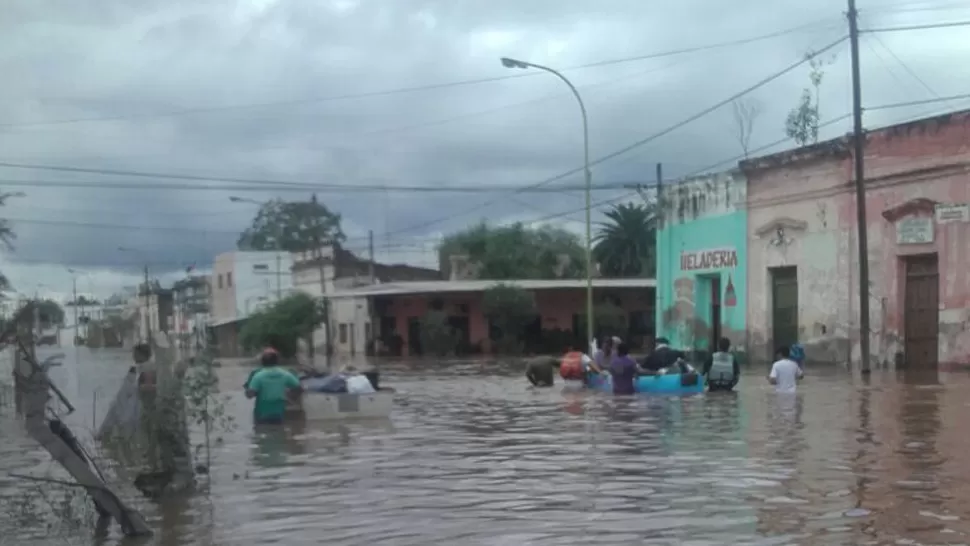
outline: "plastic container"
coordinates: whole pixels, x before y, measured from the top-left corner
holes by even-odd
[[[634,386],[637,393],[660,394],[687,394],[704,392],[704,381],[702,376],[696,373],[696,381],[689,385],[685,385],[682,374],[666,374],[664,375],[645,375],[639,376],[635,379]],[[612,377],[597,374],[590,377],[589,387],[593,389],[612,393]]]

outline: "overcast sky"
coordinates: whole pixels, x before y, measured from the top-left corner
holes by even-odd
[[[229,201],[230,194],[261,201],[277,196],[306,200],[309,191],[280,191],[278,182],[383,186],[528,186],[582,166],[582,135],[578,109],[566,86],[549,74],[505,70],[497,59],[508,56],[560,68],[579,88],[589,110],[592,157],[601,157],[663,130],[731,96],[847,33],[840,0],[738,0],[686,0],[661,6],[642,0],[324,0],[311,2],[183,0],[5,0],[0,20],[0,163],[265,181],[233,191],[238,182],[166,179],[107,173],[0,167],[0,189],[27,194],[9,201],[0,214],[14,222],[16,250],[0,254],[0,266],[21,292],[63,294],[71,288],[67,266],[78,270],[80,291],[104,294],[136,281],[137,271],[147,260],[154,275],[171,280],[191,262],[203,269],[216,253],[232,249],[239,231],[247,226],[257,206]],[[320,190],[320,200],[342,215],[351,250],[366,253],[366,231],[374,230],[380,260],[429,264],[437,237],[483,218],[495,223],[542,220],[580,231],[582,193],[450,193]],[[970,93],[970,74],[961,69],[970,53],[967,27],[865,35],[861,42],[864,104],[869,106]],[[667,177],[683,176],[740,154],[730,107],[724,107],[593,169],[594,184],[652,182],[655,162],[663,162]],[[949,0],[859,0],[862,28],[969,20],[970,6]],[[783,138],[784,117],[808,82],[807,65],[749,94],[761,107],[750,145],[757,147]],[[829,120],[851,112],[848,44],[833,48],[822,87],[822,119]],[[966,100],[866,113],[869,127],[970,106]],[[577,66],[756,37],[778,32],[777,37],[690,53],[583,68]],[[852,125],[848,119],[824,129],[823,138],[844,134]],[[581,184],[581,171],[547,186]],[[596,191],[594,201],[617,199],[625,192]]]

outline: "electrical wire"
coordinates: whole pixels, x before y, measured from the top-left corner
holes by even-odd
[[[873,28],[862,30],[860,30],[860,33],[876,33],[897,32],[949,28],[970,26],[970,21],[953,21],[955,22],[933,23],[927,24],[892,27]]]
[[[236,186],[232,185],[210,186],[200,186],[196,184],[169,184],[151,183],[147,184],[118,182],[43,181],[19,179],[0,179],[0,187],[87,189],[160,190],[198,191],[257,192],[337,193],[365,193],[388,192],[427,193],[495,193],[522,190],[518,193],[558,193],[562,191],[585,191],[585,185],[576,184],[571,186],[535,187],[506,184],[472,184],[460,186],[428,185],[324,184],[319,185],[309,184],[305,186],[275,186],[273,181],[258,182],[264,185]],[[614,190],[630,183],[629,181],[615,181],[597,184],[591,190],[602,191]],[[19,165],[15,168],[45,169],[54,168],[50,166]],[[157,173],[152,175],[161,178],[180,178],[183,176]],[[106,173],[91,172],[91,174],[118,174],[118,171]]]
[[[877,34],[871,34],[866,37],[872,39],[878,43],[898,64],[932,96],[937,99],[941,99],[941,96],[922,78],[889,47],[881,39]],[[955,108],[952,104],[948,105]]]
[[[53,125],[163,117],[173,117],[200,114],[205,114],[243,109],[291,106],[377,97],[474,85],[514,79],[539,76],[538,72],[524,72],[516,74],[403,87],[374,91],[289,100],[183,109],[160,113],[149,113],[137,115],[117,115],[17,123],[0,123],[0,128],[6,128]],[[706,51],[720,48],[738,46],[780,37],[817,27],[831,18],[825,18],[814,22],[756,36],[703,45],[606,60],[571,66],[563,69],[567,71],[594,68]]]
[[[664,136],[699,119],[725,105],[789,73],[814,58],[834,48],[845,41],[849,36],[844,36],[809,55],[805,56],[795,63],[767,77],[720,102],[658,132],[615,151],[590,161],[589,166],[601,164]],[[398,233],[416,231],[462,216],[469,215],[498,202],[500,199],[487,201],[473,208],[454,214],[397,230]],[[580,166],[533,184],[511,192],[513,194],[519,193],[528,188],[533,188],[547,185],[577,173],[583,172],[586,166]]]

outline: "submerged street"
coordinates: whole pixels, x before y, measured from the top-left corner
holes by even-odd
[[[530,392],[518,367],[468,362],[452,365],[385,364],[382,382],[399,390],[391,422],[290,425],[281,430],[253,432],[249,404],[238,390],[249,369],[228,366],[219,370],[224,391],[233,394],[230,410],[241,423],[214,452],[212,493],[156,506],[146,502],[141,507],[157,532],[148,544],[383,544],[405,545],[724,544],[960,544],[970,542],[970,476],[964,464],[970,441],[959,425],[970,404],[967,375],[941,374],[942,384],[877,369],[867,385],[843,370],[810,368],[797,399],[778,398],[765,383],[762,370],[747,369],[738,394],[622,400],[556,388]],[[126,368],[127,353],[82,350],[76,359],[67,347],[65,365],[50,372],[79,409],[70,420],[79,436],[88,436],[93,412],[102,417]],[[24,436],[9,407],[0,412],[0,471],[41,475],[49,470],[49,457]],[[18,544],[31,543],[10,527],[9,508],[22,489],[37,485],[2,477],[4,536]],[[115,527],[107,544],[124,544]],[[95,543],[73,537],[69,544]]]

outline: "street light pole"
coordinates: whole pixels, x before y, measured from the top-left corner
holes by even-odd
[[[592,178],[590,166],[588,117],[585,105],[577,89],[563,74],[549,67],[519,60],[502,57],[501,62],[504,67],[516,69],[526,69],[533,68],[547,72],[555,76],[567,85],[577,101],[582,115],[584,151],[585,205],[585,225],[586,285],[587,337],[589,344],[594,340],[593,281],[591,210],[592,206],[591,193]]]

